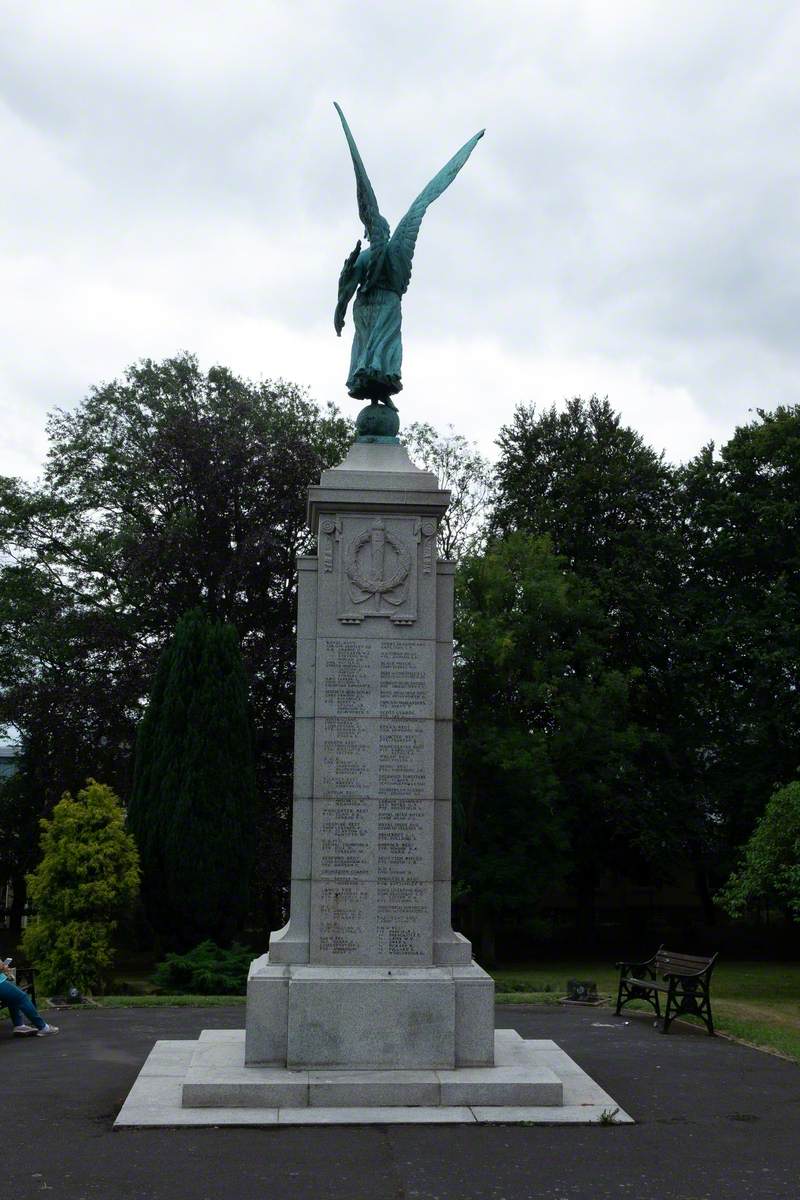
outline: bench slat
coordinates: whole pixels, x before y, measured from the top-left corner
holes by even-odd
[[[656,990],[665,993],[669,991],[669,984],[659,984],[652,980],[642,980],[631,977],[626,977],[626,983],[636,986],[639,986],[648,990]]]
[[[700,958],[692,956],[659,954],[652,965],[656,971],[664,973],[689,973],[694,974],[704,972],[710,968],[714,962],[714,958]]]
[[[663,950],[655,957],[663,959],[668,959],[689,964],[709,964],[712,960],[714,956],[694,956],[681,953]]]
[[[666,983],[659,983],[653,980],[644,980],[631,977],[626,977],[625,982],[631,985],[642,987],[643,989],[654,990],[666,993],[670,991],[670,985]],[[681,990],[680,985],[678,985],[678,991]]]

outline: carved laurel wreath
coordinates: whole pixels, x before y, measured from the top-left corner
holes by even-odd
[[[360,569],[358,561],[358,553],[364,545],[371,541],[373,530],[365,530],[351,542],[346,555],[345,567],[348,578],[363,591],[372,594],[391,592],[405,581],[411,569],[411,553],[408,547],[387,530],[384,531],[386,541],[394,550],[398,557],[397,566],[393,575],[384,580],[363,573]]]

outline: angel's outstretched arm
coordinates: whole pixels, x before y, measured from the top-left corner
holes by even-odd
[[[356,177],[358,210],[360,218],[370,242],[374,246],[386,241],[388,237],[388,225],[380,213],[376,197],[348,124],[338,103],[333,102],[340,119],[349,147]]]
[[[391,238],[387,251],[394,284],[401,295],[407,290],[411,275],[411,270],[416,241],[423,216],[431,203],[439,197],[453,181],[466,162],[485,131],[481,130],[466,143],[437,174],[415,200],[406,214],[397,226]]]

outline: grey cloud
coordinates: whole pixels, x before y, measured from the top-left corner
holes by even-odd
[[[732,428],[751,404],[800,398],[800,356],[794,330],[800,268],[796,132],[800,115],[800,16],[791,2],[734,8],[725,0],[655,6],[597,2],[470,4],[391,0],[383,4],[298,2],[291,5],[140,4],[135,8],[79,0],[6,9],[0,19],[0,131],[19,170],[0,202],[0,241],[5,275],[28,293],[20,313],[9,305],[10,367],[16,394],[40,409],[86,373],[87,384],[110,367],[109,336],[122,360],[149,353],[147,309],[163,298],[166,312],[181,315],[181,290],[204,314],[174,328],[173,349],[210,323],[273,321],[312,338],[329,323],[339,266],[359,234],[351,168],[330,100],[339,98],[350,120],[387,216],[394,224],[418,190],[468,136],[484,124],[489,132],[453,190],[431,209],[421,233],[407,318],[407,361],[417,337],[449,343],[491,337],[512,357],[544,355],[638,363],[653,383],[687,390],[721,428]],[[65,336],[53,331],[47,386],[30,382],[15,359],[37,341],[21,324],[37,313],[45,326],[62,318],[52,296],[67,286],[84,296],[108,285],[112,294],[102,329],[90,304]],[[468,431],[474,396],[461,410]]]

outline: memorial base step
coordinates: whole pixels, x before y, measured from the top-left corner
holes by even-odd
[[[309,1103],[310,1087],[304,1105],[183,1107],[183,1088],[198,1046],[226,1040],[241,1043],[241,1030],[207,1032],[200,1042],[185,1040],[158,1041],[145,1062],[116,1119],[115,1129],[194,1127],[274,1127],[314,1125],[357,1126],[372,1124],[469,1124],[484,1123],[561,1125],[630,1124],[631,1118],[598,1083],[591,1079],[553,1040],[525,1040],[526,1053],[538,1067],[548,1067],[562,1085],[562,1104],[408,1104],[320,1105]],[[347,1085],[350,1081],[337,1072],[337,1082]],[[500,1042],[508,1038],[508,1031],[500,1031]],[[381,1072],[385,1077],[401,1073]]]
[[[244,1066],[244,1030],[205,1031],[196,1045],[181,1088],[183,1108],[354,1108],[479,1105],[484,1106],[555,1106],[563,1103],[562,1080],[541,1059],[541,1055],[513,1030],[498,1030],[495,1034],[495,1065],[491,1067],[419,1070],[289,1070],[285,1068]]]

